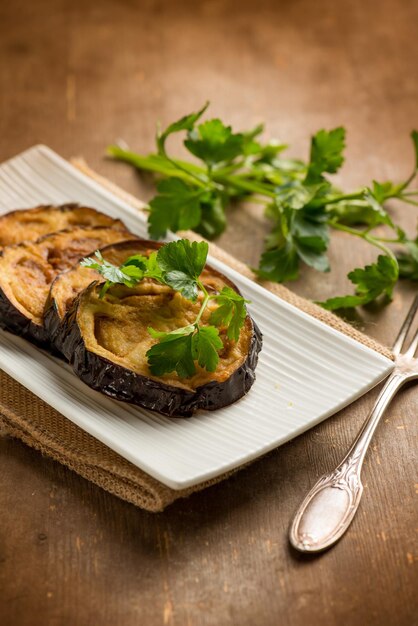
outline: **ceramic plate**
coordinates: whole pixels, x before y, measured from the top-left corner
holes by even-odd
[[[81,383],[67,365],[20,338],[0,330],[0,367],[17,380],[72,421],[134,464],[171,488],[181,489],[217,476],[259,456],[305,431],[362,395],[385,377],[393,367],[391,361],[295,308],[215,259],[209,259],[212,265],[230,277],[252,303],[248,308],[265,336],[256,373],[257,379],[247,396],[231,406],[212,413],[203,412],[190,419],[169,419],[127,404],[111,400]],[[146,237],[146,218],[129,205],[84,175],[47,147],[37,145],[0,166],[0,214],[13,209],[31,207],[41,203],[59,204],[68,201],[77,201],[96,208],[114,217],[120,217],[134,233]]]

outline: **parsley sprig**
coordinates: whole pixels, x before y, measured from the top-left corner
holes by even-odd
[[[152,279],[177,291],[185,298],[193,302],[197,302],[201,293],[200,307],[193,323],[169,332],[161,332],[149,327],[148,332],[157,341],[146,353],[151,373],[158,376],[175,371],[181,379],[192,377],[196,372],[196,364],[210,372],[215,372],[219,361],[219,352],[225,347],[219,332],[220,328],[226,328],[226,335],[229,340],[237,341],[246,316],[245,299],[227,285],[217,294],[209,294],[200,277],[205,266],[208,252],[208,244],[204,242],[190,242],[185,238],[165,245],[148,256],[137,255],[129,257],[122,265],[116,266],[104,259],[100,251],[96,251],[94,256],[83,259],[80,264],[85,267],[95,270],[106,279],[99,294],[102,299],[112,284],[123,284],[132,288],[146,278]],[[212,312],[209,318],[210,324],[202,324],[202,317],[210,300],[214,300],[219,305]]]
[[[218,237],[227,225],[226,208],[236,201],[248,200],[264,203],[266,216],[272,225],[257,271],[260,278],[280,282],[296,280],[305,265],[326,273],[330,268],[327,252],[332,230],[344,231],[378,248],[379,256],[376,262],[363,268],[357,268],[348,274],[355,287],[355,295],[332,298],[321,304],[328,309],[347,308],[366,304],[383,295],[389,301],[398,277],[418,280],[418,237],[409,236],[393,222],[385,206],[388,200],[395,199],[418,207],[418,190],[409,188],[418,171],[418,131],[411,132],[415,155],[415,165],[412,173],[405,181],[398,184],[388,181],[373,183],[361,189],[344,193],[334,185],[331,178],[344,163],[345,131],[342,127],[317,132],[311,139],[310,155],[307,161],[285,158],[282,153],[287,146],[275,141],[261,142],[262,124],[246,132],[235,132],[218,118],[200,121],[207,108],[207,103],[200,111],[185,116],[156,134],[157,153],[143,156],[115,145],[108,148],[108,154],[139,169],[154,172],[159,178],[157,193],[149,204],[149,234],[159,240],[169,231],[192,229],[209,239]],[[184,146],[198,162],[175,159],[167,152],[167,140],[176,133],[185,133]],[[382,228],[390,232],[382,236]]]

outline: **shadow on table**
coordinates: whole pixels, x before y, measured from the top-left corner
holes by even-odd
[[[46,474],[57,492],[58,504],[68,520],[75,524],[80,520],[80,533],[92,533],[99,531],[104,540],[124,559],[153,563],[168,560],[180,567],[189,563],[193,556],[209,550],[215,541],[230,539],[230,544],[245,545],[252,541],[272,545],[277,556],[285,554],[301,564],[319,557],[300,555],[288,545],[288,528],[293,515],[304,494],[317,477],[334,460],[329,460],[336,448],[335,461],[340,456],[339,445],[330,441],[329,431],[339,431],[338,422],[344,419],[344,411],[292,441],[269,453],[261,459],[222,482],[174,503],[161,513],[149,513],[111,495],[52,460],[40,458],[36,452],[25,454],[18,453],[22,461],[30,465],[30,471]],[[256,536],[249,536],[255,529]]]

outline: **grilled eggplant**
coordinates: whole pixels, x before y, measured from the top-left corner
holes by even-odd
[[[44,205],[29,209],[16,210],[0,216],[0,249],[5,246],[17,244],[26,241],[35,241],[43,235],[78,226],[84,227],[105,226],[115,229],[125,230],[123,223],[108,216],[92,208],[79,205],[75,203],[71,203],[58,206]]]
[[[115,399],[127,401],[148,409],[154,410],[168,416],[190,416],[198,409],[214,410],[233,403],[246,394],[255,380],[255,370],[261,345],[261,332],[248,314],[237,342],[227,340],[225,328],[219,331],[224,344],[216,371],[212,373],[196,365],[196,373],[192,378],[182,379],[175,373],[166,374],[160,377],[153,376],[149,370],[146,353],[154,342],[147,329],[150,325],[156,330],[167,331],[189,324],[194,320],[201,303],[191,302],[164,285],[145,279],[135,287],[129,288],[122,285],[113,285],[102,300],[99,296],[101,287],[99,282],[94,282],[79,295],[63,322],[66,328],[65,350],[76,374],[89,386]],[[238,290],[229,279],[207,266],[200,277],[208,292],[217,293],[226,285]],[[207,322],[212,309],[209,305],[203,314],[202,323]]]
[[[65,355],[68,360],[70,356],[65,347],[66,325],[64,319],[78,294],[96,280],[101,279],[100,274],[94,270],[77,264],[70,269],[59,274],[52,282],[49,293],[44,315],[44,325],[51,342],[57,350]],[[128,257],[139,254],[146,255],[160,247],[159,243],[138,239],[136,240],[124,241],[109,245],[101,249],[101,253],[105,260],[116,265],[122,264]]]
[[[46,348],[51,344],[43,324],[44,309],[51,283],[58,274],[74,265],[80,258],[107,244],[123,240],[132,239],[133,235],[129,231],[118,228],[121,222],[116,220],[117,228],[99,227],[78,227],[46,235],[33,243],[29,242],[5,247],[0,253],[0,326],[28,338]]]

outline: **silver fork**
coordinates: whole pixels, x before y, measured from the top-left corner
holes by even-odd
[[[360,502],[363,490],[360,476],[363,462],[372,437],[381,418],[394,396],[405,383],[418,378],[418,360],[415,356],[418,345],[418,329],[407,350],[401,354],[408,333],[418,309],[418,296],[416,296],[408,313],[393,347],[393,353],[395,357],[395,366],[378,397],[372,410],[344,459],[333,471],[322,476],[306,496],[292,521],[289,538],[293,547],[302,552],[308,553],[319,552],[329,547],[339,540],[346,531],[354,517]]]

